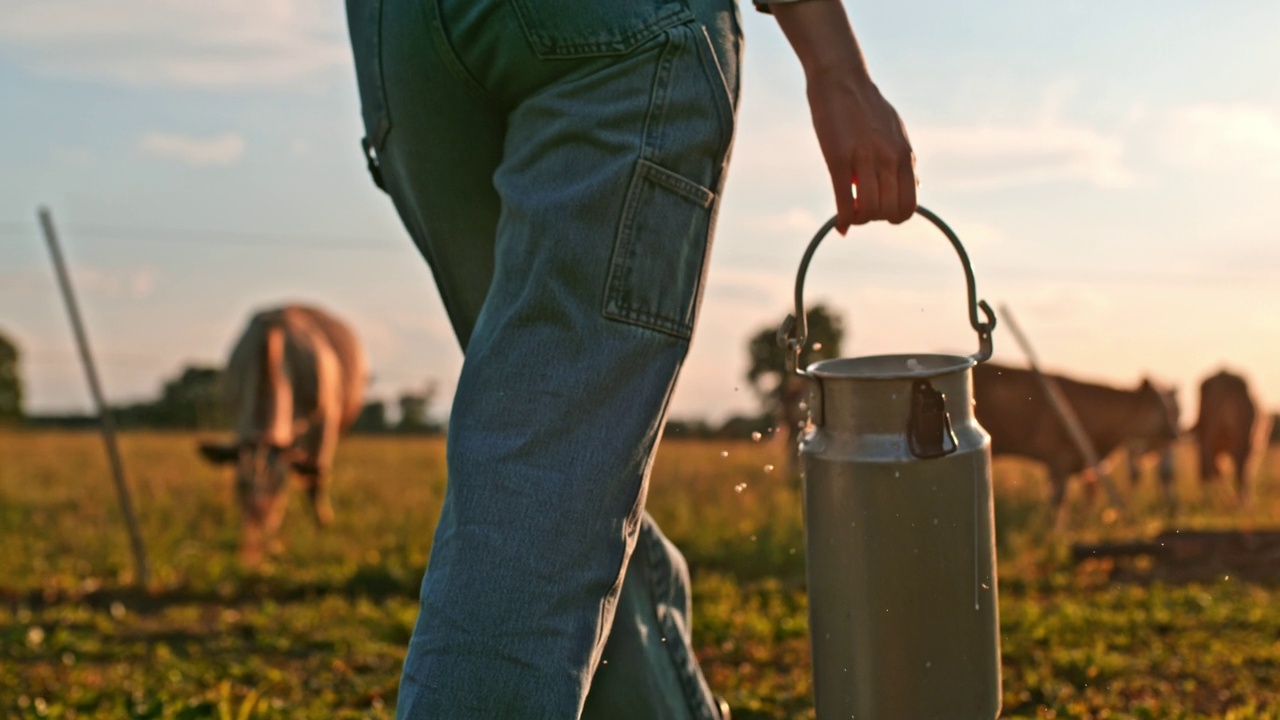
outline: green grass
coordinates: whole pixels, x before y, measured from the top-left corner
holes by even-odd
[[[95,434],[0,432],[0,718],[391,718],[399,668],[417,610],[415,599],[444,485],[443,442],[424,438],[349,438],[340,449],[334,486],[336,524],[317,532],[296,495],[284,526],[285,553],[257,572],[244,572],[234,561],[237,522],[229,476],[199,461],[194,434],[125,434],[122,447],[152,564],[152,583],[146,592],[133,589],[129,550],[100,440]],[[1280,596],[1272,587],[1225,579],[1182,585],[1111,583],[1097,564],[1076,569],[1069,561],[1069,542],[1131,539],[1156,533],[1169,523],[1150,483],[1129,492],[1129,511],[1115,516],[1083,503],[1076,489],[1069,532],[1057,537],[1044,504],[1044,476],[1033,466],[1003,461],[996,469],[1005,718],[1280,718]],[[648,508],[689,558],[694,578],[694,634],[704,669],[714,688],[729,699],[739,720],[812,718],[802,528],[797,488],[785,477],[783,448],[775,444],[675,441],[663,445],[654,475]],[[1199,489],[1190,478],[1190,448],[1179,448],[1180,528],[1280,527],[1280,498],[1272,484],[1276,469],[1266,462],[1256,510],[1247,518],[1237,515],[1224,488]]]

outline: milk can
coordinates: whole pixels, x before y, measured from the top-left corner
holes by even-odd
[[[938,227],[950,240],[961,259],[967,282],[970,323],[979,335],[979,350],[972,356],[917,353],[829,359],[799,369],[799,356],[808,338],[803,295],[806,270],[819,243],[834,226],[834,218],[819,231],[803,256],[795,286],[795,312],[778,331],[779,342],[787,349],[788,369],[810,381],[810,422],[800,446],[802,468],[816,720],[992,720],[1002,704],[990,440],[974,417],[971,367],[990,358],[995,317],[986,301],[977,301],[969,259],[954,232],[932,212],[920,207],[917,212]]]

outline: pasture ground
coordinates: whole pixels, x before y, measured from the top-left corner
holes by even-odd
[[[399,667],[417,610],[415,599],[444,485],[443,440],[430,438],[354,437],[339,450],[334,488],[337,523],[317,532],[296,493],[285,526],[286,552],[259,572],[244,572],[233,563],[237,524],[229,476],[197,459],[195,434],[124,434],[123,451],[152,564],[152,586],[146,593],[131,589],[130,557],[99,437],[93,434],[4,431],[0,433],[0,718],[392,718]],[[1055,537],[1040,470],[1005,460],[996,465],[1005,718],[1280,718],[1280,590],[1227,577],[1186,585],[1108,583],[1099,568],[1073,568],[1068,544],[1147,537],[1170,525],[1154,492],[1154,468],[1130,495],[1130,510],[1118,516],[1084,504],[1076,487],[1069,531]],[[801,517],[797,490],[786,477],[782,445],[707,441],[667,441],[659,454],[648,507],[689,559],[695,584],[694,627],[699,653],[712,685],[730,700],[737,720],[812,718]],[[1178,528],[1280,527],[1280,474],[1270,457],[1263,464],[1256,508],[1247,518],[1235,513],[1225,487],[1199,489],[1192,479],[1191,446],[1179,447],[1177,486],[1185,501]]]

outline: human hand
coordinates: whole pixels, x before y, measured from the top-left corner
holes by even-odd
[[[808,79],[807,92],[815,131],[829,171],[837,205],[837,228],[843,235],[850,225],[884,219],[896,224],[911,218],[917,205],[915,159],[905,128],[897,113],[869,80],[862,82],[849,74],[824,73]]]
[[[904,125],[894,109],[871,80],[841,0],[806,0],[771,5],[772,11],[804,67],[808,98],[815,132],[830,174],[837,207],[837,228],[843,235],[850,225],[882,219],[898,224],[911,217],[916,207],[915,159]]]

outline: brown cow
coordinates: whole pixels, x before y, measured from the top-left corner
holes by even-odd
[[[345,323],[316,308],[292,305],[255,313],[231,354],[226,373],[226,399],[234,423],[235,443],[223,445],[208,443],[201,445],[201,453],[213,463],[236,463],[236,493],[243,514],[241,557],[249,565],[260,561],[264,548],[271,549],[285,509],[290,469],[299,474],[308,490],[316,522],[323,526],[332,521],[333,513],[327,490],[332,460],[339,434],[353,423],[362,406],[367,362],[355,336]]]
[[[1199,416],[1193,432],[1198,444],[1200,476],[1203,483],[1219,478],[1221,474],[1218,458],[1225,453],[1233,460],[1236,477],[1237,500],[1247,504],[1249,497],[1247,483],[1249,458],[1257,426],[1258,416],[1245,379],[1223,370],[1201,382]]]
[[[987,362],[974,367],[975,414],[979,422],[992,437],[992,455],[1011,455],[1029,458],[1045,464],[1050,474],[1052,505],[1061,513],[1068,478],[1086,468],[1086,462],[1053,410],[1038,381],[1030,370],[1002,366]],[[1135,441],[1148,451],[1161,449],[1177,438],[1176,410],[1169,405],[1167,396],[1145,379],[1135,391],[1082,382],[1055,375],[1047,375],[1056,382],[1071,405],[1099,458],[1104,458],[1121,445]]]

